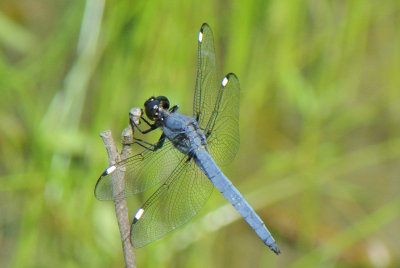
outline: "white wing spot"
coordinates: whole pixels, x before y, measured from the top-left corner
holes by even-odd
[[[198,37],[198,41],[201,42],[202,42],[203,38],[203,34],[200,30]]]
[[[110,174],[116,170],[116,166],[114,165],[112,166],[111,166],[106,169],[106,173],[107,175]]]
[[[136,213],[134,217],[136,220],[139,220],[142,216],[144,212],[144,209],[140,208]]]
[[[225,87],[229,81],[227,77],[224,77],[221,83],[223,87]]]

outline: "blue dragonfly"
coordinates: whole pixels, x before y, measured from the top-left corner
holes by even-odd
[[[163,96],[149,98],[144,104],[147,121],[142,115],[140,119],[150,127],[146,130],[142,130],[131,120],[132,126],[145,134],[161,127],[162,133],[157,143],[152,144],[140,139],[134,138],[136,143],[145,148],[141,153],[132,156],[107,168],[98,179],[95,189],[95,197],[100,200],[110,200],[121,199],[147,190],[154,187],[155,191],[136,212],[131,227],[131,242],[134,247],[141,247],[162,237],[167,233],[185,223],[199,212],[211,194],[215,186],[236,209],[264,243],[277,254],[281,253],[278,246],[263,222],[250,205],[222,172],[219,167],[228,164],[236,155],[239,145],[239,131],[238,127],[240,86],[237,76],[232,73],[227,74],[219,84],[216,75],[216,60],[212,30],[205,22],[201,27],[198,37],[198,65],[193,106],[193,118],[177,112],[178,106],[170,107],[168,99]],[[117,194],[113,192],[112,175],[124,171],[124,190]]]

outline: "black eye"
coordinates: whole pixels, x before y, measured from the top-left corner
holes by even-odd
[[[166,110],[169,109],[170,105],[169,101],[166,97],[162,96],[157,97],[158,101],[159,99],[160,105],[161,107]]]
[[[151,120],[153,121],[157,119],[157,117],[159,101],[157,100],[153,97],[152,97],[148,99],[144,104],[146,116]]]
[[[164,109],[168,109],[169,107],[169,102],[162,102],[160,103],[163,108]]]
[[[167,98],[163,96],[160,96],[156,97],[152,97],[150,98],[144,103],[146,116],[151,120],[154,121],[160,118],[160,110],[168,110],[169,106],[169,102]]]

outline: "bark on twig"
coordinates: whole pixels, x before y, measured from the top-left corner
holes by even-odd
[[[125,262],[127,268],[136,268],[135,259],[132,245],[130,241],[130,225],[126,201],[124,198],[119,198],[114,201],[116,215],[120,232],[124,256]],[[112,138],[111,131],[109,130],[99,133],[102,139],[107,151],[109,162],[109,166],[127,158],[131,151],[130,145],[133,139],[133,133],[134,129],[130,126],[127,126],[122,132],[121,136],[123,147],[120,155],[118,152],[115,144]],[[113,196],[123,196],[125,184],[124,181],[124,172],[116,172],[112,174],[111,173],[113,186]],[[138,108],[133,108],[130,112],[130,120],[135,120],[135,124],[139,124],[139,118],[141,114],[141,110]]]

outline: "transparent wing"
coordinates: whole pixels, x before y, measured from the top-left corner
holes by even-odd
[[[211,29],[208,24],[204,23],[200,30],[198,40],[198,61],[196,81],[193,108],[193,117],[197,120],[199,127],[203,130],[205,129],[207,124],[210,120],[218,95],[218,86],[216,74],[216,60],[213,36]]]
[[[216,73],[216,60],[213,36],[211,29],[208,24],[204,23],[200,29],[198,41],[198,66],[193,107],[193,116],[197,121],[199,126],[207,137],[208,148],[211,155],[218,165],[225,165],[229,164],[236,154],[239,146],[239,130],[238,128],[240,87],[238,79],[235,74],[231,73],[224,77],[222,81],[228,83],[224,85],[217,82]]]
[[[98,200],[110,200],[121,199],[144,191],[166,179],[168,175],[172,172],[179,162],[183,157],[181,153],[177,150],[169,140],[165,139],[163,146],[159,149],[155,151],[145,150],[138,154],[132,156],[123,161],[119,162],[114,165],[116,169],[110,174],[103,173],[98,180],[95,189],[95,195]],[[115,185],[113,194],[113,180],[122,173],[124,174],[123,187],[120,185]],[[124,190],[116,193],[115,188]]]
[[[164,236],[168,232],[180,226],[197,214],[212,193],[213,185],[209,180],[196,165],[193,161],[187,161],[187,157],[181,161],[181,162],[164,183],[145,203],[142,207],[144,211],[141,218],[132,224],[131,231],[131,240],[134,247],[141,247]]]
[[[205,131],[207,137],[208,151],[218,165],[226,165],[230,163],[238,151],[240,139],[239,134],[239,110],[240,86],[239,81],[236,75],[232,73],[228,73],[222,80],[218,93],[218,100],[207,128]]]

